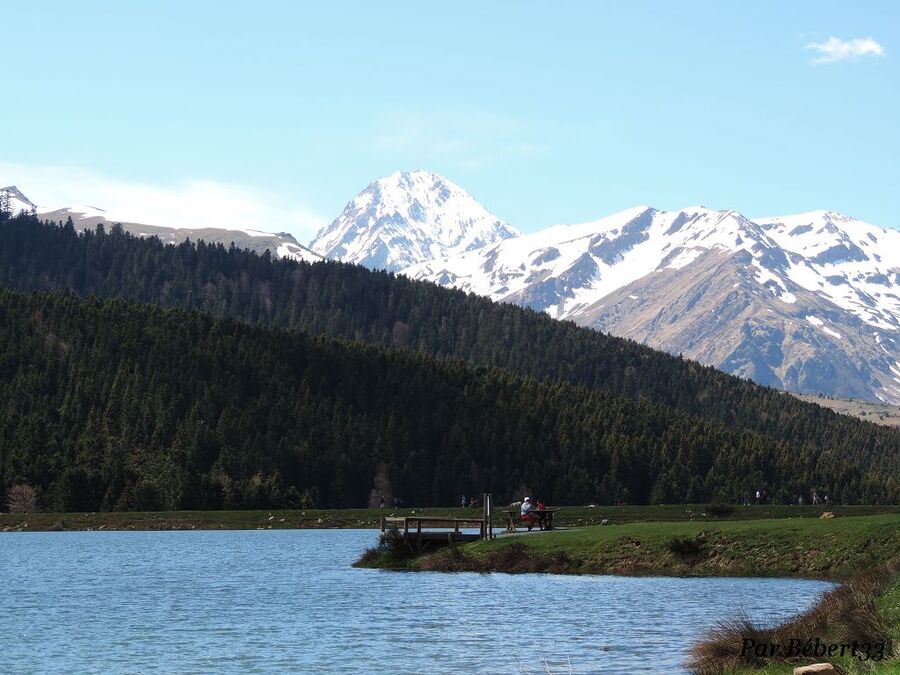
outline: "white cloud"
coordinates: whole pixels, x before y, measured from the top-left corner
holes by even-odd
[[[279,195],[254,187],[201,179],[166,185],[127,181],[99,175],[89,170],[72,167],[30,165],[0,162],[0,186],[15,185],[43,211],[66,207],[87,205],[104,210],[108,220],[193,229],[211,227],[237,230],[250,229],[273,232],[290,232],[305,244],[327,220],[301,204],[293,203]]]
[[[833,36],[824,42],[807,44],[806,49],[815,51],[818,55],[810,61],[814,64],[825,64],[851,60],[857,60],[863,57],[879,57],[884,55],[884,49],[877,41],[870,37],[845,40]]]

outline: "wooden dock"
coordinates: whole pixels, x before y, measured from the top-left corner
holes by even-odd
[[[450,544],[494,538],[493,527],[493,513],[492,494],[483,494],[481,517],[455,517],[413,516],[381,516],[380,528],[382,533],[395,528],[407,543],[419,553],[432,544]],[[477,528],[478,532],[464,532],[460,530]]]

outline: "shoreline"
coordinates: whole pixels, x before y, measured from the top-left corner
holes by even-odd
[[[533,573],[644,576],[717,576],[798,578],[842,582],[861,570],[884,565],[900,552],[900,514],[881,515],[838,517],[826,520],[801,518],[730,521],[638,522],[616,526],[595,526],[494,539],[449,547],[415,556],[402,545],[371,549],[355,564],[360,567],[415,571]]]
[[[399,515],[446,516],[463,517],[472,515],[474,509],[455,507],[411,508],[396,509],[321,509],[133,512],[67,512],[0,513],[0,532],[75,531],[138,531],[296,529],[378,529],[381,516]],[[708,504],[625,506],[561,506],[555,521],[560,528],[580,528],[598,525],[605,520],[613,527],[639,523],[661,522],[688,523],[703,521],[712,523],[747,522],[762,520],[817,520],[824,510],[835,512],[836,519],[883,514],[900,514],[900,506],[802,506],[772,505],[734,506],[730,513],[714,516],[708,513]],[[498,507],[494,527],[502,527],[503,507]]]

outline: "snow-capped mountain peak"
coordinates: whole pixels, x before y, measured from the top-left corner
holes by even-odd
[[[320,231],[309,247],[325,256],[377,268],[398,270],[415,263],[461,252],[477,249],[493,243],[518,236],[518,232],[491,213],[459,186],[436,174],[424,171],[399,171],[372,182],[347,205],[337,219]]]

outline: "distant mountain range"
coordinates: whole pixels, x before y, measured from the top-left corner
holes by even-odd
[[[216,229],[192,230],[123,222],[126,231],[173,242],[202,238],[304,261],[325,257],[396,272],[516,304],[678,354],[770,386],[795,392],[900,403],[900,233],[829,211],[751,219],[733,211],[719,211],[699,206],[670,212],[641,206],[584,224],[558,225],[525,236],[486,209],[462,188],[431,172],[398,172],[370,183],[305,247],[288,234]],[[37,213],[44,219],[63,221],[70,216],[81,229],[108,222],[100,208],[72,207]],[[15,188],[8,188],[14,210],[32,210],[36,207]]]
[[[221,243],[227,246],[233,243],[239,247],[262,253],[268,250],[276,256],[308,261],[321,260],[320,256],[301,244],[289,233],[272,233],[253,230],[238,230],[219,228],[177,228],[132,222],[124,222],[110,219],[102,208],[84,205],[73,205],[57,208],[42,208],[33,203],[16,186],[9,186],[0,190],[7,193],[9,201],[8,208],[14,215],[23,211],[36,213],[40,219],[64,224],[70,217],[77,229],[94,229],[100,224],[110,226],[115,223],[121,224],[124,230],[138,236],[155,236],[167,243],[178,243],[187,239],[196,240],[202,239],[208,242]]]
[[[642,206],[584,224],[554,226],[525,236],[484,209],[467,193],[431,173],[399,173],[376,182],[351,201],[340,217],[318,234],[310,247],[332,258],[390,270],[527,307],[694,359],[767,385],[792,391],[900,403],[900,233],[828,211],[752,220],[734,211],[718,211],[699,206],[669,212]],[[452,186],[453,206],[445,209],[440,197],[446,184]],[[440,237],[453,231],[458,245]]]

